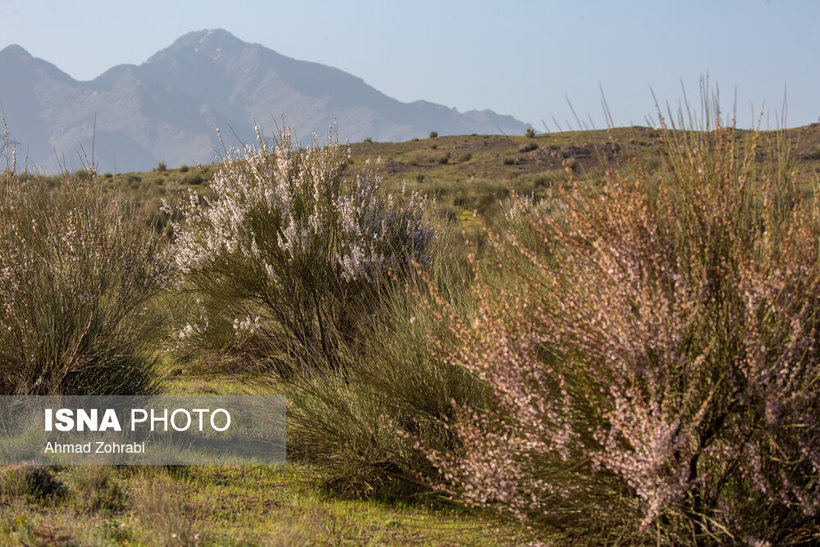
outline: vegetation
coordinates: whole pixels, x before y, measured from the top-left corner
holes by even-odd
[[[156,391],[159,380],[152,369],[155,359],[152,350],[163,322],[152,300],[167,284],[169,269],[159,236],[136,221],[130,208],[120,198],[106,199],[95,189],[93,174],[67,181],[53,188],[50,182],[6,172],[0,182],[0,326],[0,393],[23,395],[77,394],[142,394]]]
[[[415,445],[420,441],[443,450],[453,450],[455,439],[447,431],[446,421],[455,417],[453,405],[478,404],[486,397],[485,387],[466,371],[439,359],[430,340],[431,332],[446,337],[446,328],[437,312],[424,305],[424,295],[429,295],[432,285],[440,287],[450,301],[461,302],[465,296],[464,272],[468,271],[466,258],[450,243],[439,241],[435,256],[449,258],[426,276],[428,282],[415,289],[401,288],[386,294],[386,310],[363,336],[359,355],[345,352],[339,371],[299,376],[288,383],[291,453],[321,464],[321,477],[326,486],[342,497],[371,497],[397,499],[424,494],[428,490],[423,477],[435,470]]]
[[[702,126],[679,132],[660,123],[666,155],[659,171],[626,176],[611,171],[598,185],[556,193],[549,201],[514,203],[510,215],[518,222],[491,238],[495,268],[479,269],[472,289],[476,311],[466,316],[456,305],[445,306],[449,335],[438,344],[443,361],[466,368],[490,387],[491,400],[483,406],[462,405],[449,430],[459,438],[458,450],[425,449],[440,474],[432,484],[467,504],[490,508],[531,526],[549,540],[643,543],[809,542],[818,538],[820,447],[817,336],[820,222],[816,193],[801,197],[784,154],[757,161],[758,134],[741,145],[736,130],[721,127],[716,113],[706,109]],[[768,150],[782,150],[776,139]]]
[[[400,143],[366,142],[342,149],[332,140],[299,148],[285,127],[275,142],[229,151],[218,165],[96,177],[92,169],[58,177],[36,177],[7,165],[0,194],[0,383],[1,393],[240,393],[250,390],[287,394],[289,463],[275,468],[194,467],[166,469],[0,467],[0,536],[5,542],[178,544],[247,543],[503,544],[533,542],[760,544],[817,543],[820,460],[817,333],[820,219],[815,189],[820,125],[781,132],[742,131],[723,126],[707,97],[701,122],[692,116],[646,128],[577,133],[444,137]]]
[[[208,466],[169,470],[161,467],[121,468],[93,466],[37,471],[48,475],[47,484],[59,485],[59,491],[44,495],[27,477],[35,476],[31,470],[12,469],[0,471],[0,479],[21,484],[12,491],[0,491],[0,536],[4,544],[19,545],[305,545],[328,544],[383,545],[441,545],[468,544],[505,545],[524,542],[527,537],[509,527],[489,526],[459,509],[417,504],[387,504],[376,501],[333,499],[316,487],[311,466],[289,463],[278,467],[247,468]]]
[[[379,294],[395,283],[405,283],[412,264],[427,264],[434,230],[423,218],[425,200],[415,193],[402,203],[380,193],[381,177],[367,168],[348,181],[342,176],[347,163],[341,149],[334,142],[297,151],[286,127],[280,134],[274,151],[261,138],[258,149],[246,147],[244,154],[229,153],[211,183],[216,199],[201,201],[192,193],[180,224],[174,224],[176,238],[171,249],[184,282],[201,298],[196,323],[187,323],[178,338],[267,363],[285,377],[304,367],[337,368],[341,345],[351,346],[380,305]]]

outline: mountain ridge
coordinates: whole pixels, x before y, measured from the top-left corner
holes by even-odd
[[[381,141],[397,141],[426,136],[431,130],[443,135],[478,133],[523,133],[527,125],[510,116],[501,115],[489,110],[463,112],[424,100],[403,103],[370,86],[361,78],[325,64],[293,59],[261,45],[243,41],[223,29],[188,32],[138,65],[126,64],[114,65],[92,80],[78,81],[47,61],[32,56],[18,44],[0,50],[0,74],[14,74],[0,80],[0,100],[13,141],[37,170],[52,171],[85,161],[82,151],[90,151],[92,140],[95,144],[94,157],[100,170],[133,171],[149,169],[161,161],[171,166],[211,161],[220,146],[216,129],[231,133],[243,143],[255,140],[254,124],[284,118],[302,139],[314,133],[323,134],[337,121],[341,140],[354,142],[369,138]]]

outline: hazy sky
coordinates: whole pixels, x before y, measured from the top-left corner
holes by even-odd
[[[738,124],[750,126],[753,111],[766,104],[774,127],[775,110],[779,113],[786,89],[789,127],[820,120],[820,0],[552,0],[482,1],[414,0],[409,2],[340,0],[299,2],[224,0],[173,1],[61,0],[0,0],[0,49],[14,42],[80,80],[92,79],[111,66],[123,63],[138,64],[188,31],[222,27],[246,42],[257,42],[287,56],[332,65],[360,77],[384,93],[403,101],[425,99],[463,110],[488,108],[517,117],[543,131],[542,119],[555,131],[554,116],[563,128],[578,126],[567,104],[567,96],[584,121],[589,113],[598,128],[604,126],[599,85],[603,88],[616,124],[642,123],[654,111],[650,85],[660,100],[677,104],[681,96],[681,79],[695,98],[699,75],[707,73],[719,85],[724,109],[730,110],[737,89]]]

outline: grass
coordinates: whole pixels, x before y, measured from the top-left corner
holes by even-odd
[[[431,507],[420,504],[386,504],[375,500],[359,501],[333,499],[318,489],[310,479],[313,469],[309,466],[291,463],[278,467],[230,467],[208,466],[169,470],[161,467],[133,468],[66,467],[54,473],[56,479],[69,485],[65,494],[59,498],[40,500],[12,499],[0,504],[0,543],[12,545],[52,544],[227,545],[295,545],[318,544],[392,545],[469,544],[503,545],[523,539],[513,529],[502,527],[454,508]],[[89,483],[97,485],[98,490],[89,492]],[[101,474],[108,479],[103,482],[94,479]],[[89,502],[95,495],[103,501]]]
[[[365,166],[365,160],[380,158],[385,191],[396,193],[403,187],[436,199],[438,212],[456,227],[462,214],[476,212],[486,219],[496,218],[500,211],[499,201],[512,189],[519,195],[542,197],[556,184],[565,184],[568,178],[567,165],[575,166],[574,178],[586,180],[600,173],[602,157],[606,143],[618,145],[620,151],[607,160],[631,170],[638,165],[627,158],[640,158],[651,170],[658,165],[661,145],[659,131],[644,127],[538,134],[534,137],[494,135],[465,135],[412,140],[398,143],[365,141],[351,144],[350,171],[354,173]],[[207,194],[208,184],[215,171],[215,166],[204,165],[167,170],[101,175],[102,184],[110,190],[117,189],[133,196],[145,221],[165,230],[169,218],[159,211],[161,199],[176,202],[190,189]],[[788,144],[793,148],[799,182],[808,182],[820,172],[820,123],[785,131]],[[538,148],[521,152],[532,145]],[[440,162],[447,156],[447,163]]]

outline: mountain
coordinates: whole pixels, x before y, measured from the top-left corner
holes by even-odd
[[[25,158],[40,171],[53,171],[62,166],[73,168],[82,164],[83,152],[90,158],[92,151],[100,170],[121,172],[152,169],[160,160],[171,166],[212,161],[221,146],[215,129],[219,128],[229,144],[255,141],[253,125],[274,126],[283,117],[303,141],[315,132],[323,137],[334,120],[338,122],[340,140],[354,142],[369,137],[379,141],[395,141],[427,136],[432,129],[441,135],[480,133],[522,134],[527,126],[511,116],[499,115],[489,110],[462,112],[423,100],[405,104],[376,90],[361,79],[333,67],[286,57],[258,44],[245,43],[223,29],[188,33],[140,65],[116,65],[92,81],[78,82],[48,62],[33,57],[16,44],[0,50],[0,100],[12,141],[16,143],[19,166]]]

